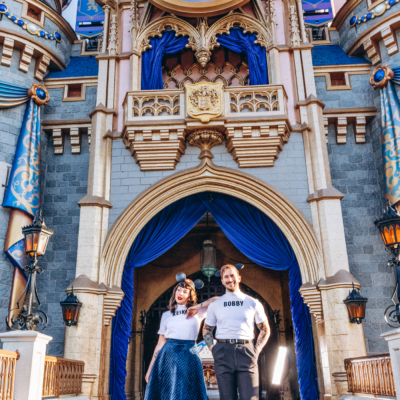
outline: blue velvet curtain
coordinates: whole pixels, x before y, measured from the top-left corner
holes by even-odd
[[[266,51],[264,47],[254,43],[258,39],[254,34],[244,33],[242,29],[233,27],[230,31],[230,34],[223,34],[218,36],[217,41],[218,43],[227,48],[238,53],[245,52],[248,58],[249,72],[249,85],[264,85],[268,84],[268,76],[266,56]]]
[[[126,362],[131,325],[133,305],[133,272],[135,267],[142,266],[150,262],[162,254],[182,238],[201,218],[207,211],[211,212],[217,223],[234,245],[250,259],[261,266],[277,270],[289,270],[289,279],[291,307],[295,334],[295,343],[301,400],[318,400],[318,394],[316,369],[314,361],[312,332],[310,315],[307,307],[303,302],[298,290],[302,284],[299,267],[293,251],[286,238],[274,222],[256,208],[241,200],[227,195],[206,192],[187,197],[172,204],[156,215],[143,229],[134,242],[126,261],[121,286],[125,296],[113,322],[112,348],[113,352],[111,365],[110,388],[113,400],[126,400],[125,392]]]
[[[163,89],[162,70],[162,59],[164,55],[176,53],[184,48],[188,43],[188,37],[176,37],[175,31],[165,31],[160,39],[158,37],[150,39],[151,48],[144,52],[142,56],[142,73],[141,88],[142,90]]]

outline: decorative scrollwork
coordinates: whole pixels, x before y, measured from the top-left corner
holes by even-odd
[[[235,27],[239,27],[243,29],[244,33],[254,33],[257,38],[254,43],[267,48],[270,46],[272,37],[261,23],[256,19],[246,15],[237,13],[230,13],[213,24],[208,30],[205,37],[208,49],[211,51],[216,47],[221,46],[217,41],[217,35],[222,34],[229,34],[231,28]]]
[[[400,324],[397,318],[397,314],[399,305],[389,305],[391,306],[387,307],[384,313],[384,317],[387,324],[392,327],[395,328],[396,328],[400,327]]]
[[[189,42],[186,46],[186,48],[190,48],[194,51],[197,51],[200,40],[200,33],[191,25],[187,22],[174,16],[167,16],[159,19],[150,24],[142,31],[140,33],[137,40],[138,46],[142,53],[151,48],[150,38],[161,37],[164,31],[171,30],[175,32],[176,36],[188,36]]]
[[[210,150],[213,146],[221,144],[225,138],[223,134],[215,130],[205,129],[200,130],[196,131],[187,136],[187,140],[190,145],[199,147],[202,151],[206,150]]]
[[[143,92],[143,95],[136,94],[136,95],[132,97],[133,107],[133,115],[136,117],[149,117],[160,116],[164,115],[169,116],[178,115],[180,111],[180,94],[170,94],[150,95]]]
[[[234,113],[251,112],[258,112],[262,111],[266,112],[271,111],[279,111],[279,105],[278,92],[274,91],[270,92],[253,90],[247,90],[242,92],[236,93],[230,92],[230,111]]]

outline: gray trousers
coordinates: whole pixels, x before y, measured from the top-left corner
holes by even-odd
[[[239,391],[240,400],[259,400],[259,378],[257,361],[258,359],[253,343],[243,344],[217,343],[213,347],[212,352],[214,359],[214,365],[220,396],[220,400],[237,400]]]

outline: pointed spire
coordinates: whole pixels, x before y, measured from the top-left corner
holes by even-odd
[[[295,5],[291,5],[290,8],[290,25],[291,39],[291,43],[292,47],[295,47],[300,46],[301,42],[300,32],[299,27],[297,14]]]
[[[117,32],[117,20],[116,22],[117,15],[115,14],[111,16],[111,20],[109,36],[109,46],[108,44],[109,55],[114,56],[117,54],[118,41]]]

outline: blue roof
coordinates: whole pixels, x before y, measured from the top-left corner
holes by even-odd
[[[314,46],[312,56],[313,64],[314,66],[337,65],[360,64],[372,64],[365,59],[361,57],[351,57],[347,55],[342,48],[338,45],[321,45],[317,46]]]
[[[98,65],[95,56],[88,56],[86,57],[77,57],[71,58],[68,64],[66,69],[62,71],[57,71],[51,72],[44,78],[46,79],[78,77],[94,76],[98,76]]]

